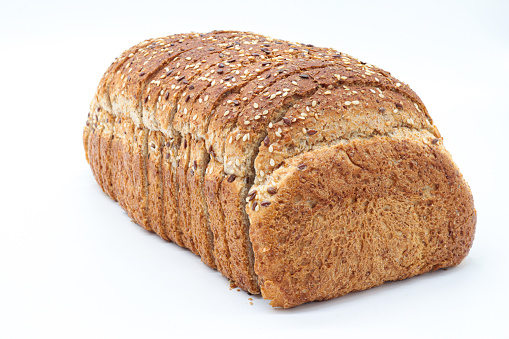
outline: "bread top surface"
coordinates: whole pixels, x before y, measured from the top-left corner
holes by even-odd
[[[259,143],[261,136],[265,137],[269,123],[282,120],[281,112],[313,95],[336,100],[337,108],[348,109],[358,105],[375,103],[392,110],[409,106],[432,126],[432,121],[419,97],[405,84],[394,78],[387,72],[336,50],[275,39],[247,32],[216,31],[204,34],[191,33],[146,40],[122,53],[107,70],[100,83],[91,109],[100,107],[116,116],[130,116],[137,126],[141,124],[151,130],[159,130],[170,137],[187,132],[198,138],[206,138],[207,147],[222,161],[224,153],[235,153],[244,148],[242,142]],[[324,117],[338,120],[337,116],[324,110]],[[399,94],[398,102],[382,93]],[[223,149],[228,145],[234,145],[236,149]],[[356,87],[352,92],[344,89],[350,87]],[[233,136],[232,143],[223,144]]]
[[[144,41],[122,53],[111,65],[102,78],[91,106],[91,110],[103,109],[117,117],[128,117],[137,125],[153,131],[159,130],[171,141],[180,139],[188,133],[193,140],[205,139],[206,152],[223,166],[224,175],[254,177],[253,185],[271,185],[271,173],[285,164],[288,159],[318,147],[347,141],[355,138],[390,134],[397,129],[426,130],[440,140],[440,135],[420,98],[405,84],[394,78],[387,72],[336,50],[280,40],[248,32],[215,31],[205,34],[194,33],[173,35]]]

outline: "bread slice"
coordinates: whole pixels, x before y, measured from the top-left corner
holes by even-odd
[[[170,137],[164,145],[162,153],[164,154],[161,165],[163,188],[163,205],[164,223],[163,227],[168,238],[173,242],[184,248],[184,244],[182,240],[182,233],[180,229],[180,211],[178,207],[178,193],[179,189],[176,177],[176,171],[180,157],[178,154],[178,150],[181,142],[180,138]]]
[[[440,268],[457,265],[467,255],[473,240],[476,217],[470,192],[445,150],[428,131],[401,128],[386,135],[367,136],[332,145],[325,145],[287,160],[285,164],[271,174],[270,187],[276,187],[278,192],[272,195],[268,193],[260,194],[257,203],[262,206],[258,211],[250,212],[251,230],[256,266],[263,296],[274,306],[287,308],[315,300],[327,300],[353,291],[362,290],[379,285],[386,281],[402,279]],[[254,186],[256,190],[266,192],[269,187]]]
[[[148,136],[148,141],[146,165],[148,189],[148,207],[149,225],[152,230],[162,238],[166,240],[169,240],[164,224],[164,207],[163,200],[164,192],[162,168],[162,159],[163,155],[162,150],[165,143],[165,139],[163,135],[155,131],[149,131]]]
[[[278,307],[291,307],[314,300],[323,300],[439,268],[458,264],[467,254],[473,240],[476,215],[470,190],[442,144],[442,139],[424,105],[414,92],[387,72],[334,50],[278,40],[246,32],[215,31],[205,34],[191,33],[144,41],[125,52],[112,64],[101,81],[88,118],[83,137],[87,159],[99,184],[140,225],[200,256],[204,262],[250,293],[260,293]]]

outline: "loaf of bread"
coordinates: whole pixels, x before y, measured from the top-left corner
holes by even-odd
[[[335,50],[279,40],[247,32],[216,31],[206,34],[182,34],[144,41],[126,51],[112,63],[101,80],[91,106],[83,137],[87,159],[98,183],[111,198],[115,199],[135,222],[165,239],[190,250],[242,289],[270,300],[272,306],[288,308],[312,301],[325,300],[426,272],[459,264],[468,253],[473,241],[476,217],[471,191],[443,145],[441,137],[421,100],[407,85],[392,77],[390,73]]]

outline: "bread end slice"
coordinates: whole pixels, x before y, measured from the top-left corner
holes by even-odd
[[[286,160],[264,183],[252,187],[258,194],[246,207],[251,221],[250,235],[255,257],[255,270],[258,275],[262,295],[275,307],[289,308],[311,301],[331,299],[354,291],[365,290],[388,281],[399,280],[441,268],[458,265],[468,254],[474,238],[476,214],[470,189],[440,141],[427,131],[400,130],[389,135],[355,139],[334,145],[324,146]]]

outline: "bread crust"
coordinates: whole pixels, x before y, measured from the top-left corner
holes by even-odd
[[[387,72],[334,50],[278,40],[247,32],[215,31],[205,34],[191,33],[146,40],[123,53],[108,69],[98,87],[83,134],[86,157],[100,186],[127,211],[131,218],[146,229],[199,255],[205,263],[250,293],[260,293],[278,307],[292,307],[308,301],[329,299],[346,293],[458,263],[465,257],[472,243],[475,226],[475,211],[470,191],[442,144],[441,137],[424,105],[414,92]],[[385,213],[386,205],[405,214]]]
[[[440,144],[431,144],[435,137],[426,131],[414,131],[403,128],[388,135],[354,139],[345,143],[321,147],[287,160],[287,165],[276,170],[273,175],[278,192],[263,201],[271,203],[257,212],[248,212],[251,220],[251,235],[255,256],[255,268],[259,278],[262,294],[276,307],[291,307],[314,300],[326,300],[354,291],[362,290],[379,285],[386,281],[403,279],[432,270],[457,265],[468,253],[473,241],[476,217],[471,192],[450,157]]]

